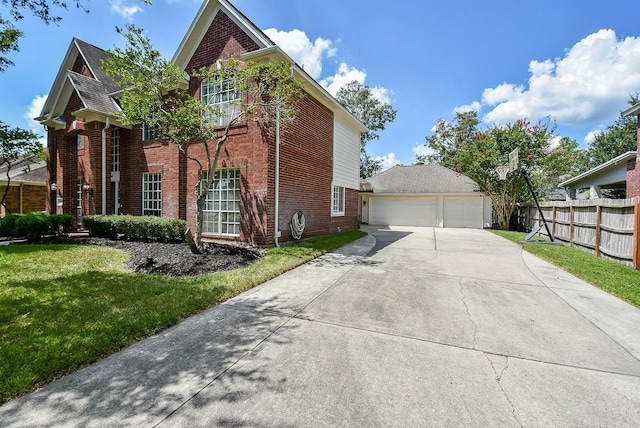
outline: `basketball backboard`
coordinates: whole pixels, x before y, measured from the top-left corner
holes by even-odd
[[[509,153],[509,161],[508,165],[511,171],[516,171],[519,167],[519,151],[517,147],[516,149],[515,149]]]

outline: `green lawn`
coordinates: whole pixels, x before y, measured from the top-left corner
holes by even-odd
[[[56,378],[85,366],[141,339],[158,332],[201,310],[230,298],[319,256],[365,235],[363,231],[351,231],[268,250],[258,262],[241,269],[186,278],[176,278],[130,273],[123,268],[128,256],[124,253],[107,247],[76,245],[0,245],[0,404],[24,394]]]
[[[597,257],[567,245],[561,246],[538,244],[523,244],[523,248],[527,251],[596,286],[640,308],[640,271],[620,264]],[[492,230],[492,232],[507,239],[518,242],[524,239],[527,234],[518,232]]]

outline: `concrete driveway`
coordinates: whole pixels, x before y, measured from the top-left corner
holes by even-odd
[[[410,228],[368,228],[371,235],[335,253],[324,256],[104,360],[0,408],[0,425],[7,427],[38,426],[226,426],[271,427],[332,426],[379,427],[396,426],[639,426],[640,420],[640,311],[528,254],[518,246],[483,230]]]

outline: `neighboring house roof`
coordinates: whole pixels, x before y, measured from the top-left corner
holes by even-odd
[[[633,106],[622,112],[622,116],[625,117],[633,115],[637,116],[640,115],[640,103],[638,103]]]
[[[415,194],[473,193],[479,191],[478,185],[471,179],[452,170],[436,164],[422,164],[418,165],[406,166],[397,165],[372,177],[361,184],[361,190],[376,193]]]
[[[627,165],[628,161],[637,158],[638,151],[629,151],[615,158],[577,176],[558,184],[558,187],[562,187],[576,189],[588,188],[594,186],[605,186],[626,181],[627,173]]]
[[[26,158],[14,163],[9,171],[10,186],[21,184],[30,184],[45,185],[46,179],[46,168],[47,164],[45,160],[42,160],[30,158]],[[0,168],[0,184],[6,185],[7,181],[7,172],[8,166],[4,163]]]

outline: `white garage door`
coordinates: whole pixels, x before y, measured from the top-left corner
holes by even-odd
[[[445,197],[443,200],[444,204],[443,215],[444,227],[459,228],[483,228],[483,197]]]
[[[433,227],[438,226],[437,211],[437,197],[377,197],[370,199],[369,224],[379,225],[414,226]]]

